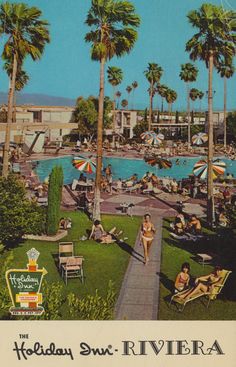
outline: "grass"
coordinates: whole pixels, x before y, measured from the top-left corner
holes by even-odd
[[[92,240],[81,241],[79,240],[82,236],[87,234],[86,231],[91,229],[92,224],[85,214],[80,212],[62,212],[61,216],[69,216],[72,220],[72,226],[67,237],[62,241],[73,241],[75,248],[75,255],[83,255],[85,259],[84,263],[85,283],[82,285],[79,279],[69,279],[67,287],[64,283],[58,271],[57,261],[58,255],[58,243],[27,240],[11,250],[14,254],[14,258],[11,268],[26,268],[27,260],[26,252],[31,248],[34,247],[41,253],[38,260],[39,268],[45,267],[48,273],[45,278],[48,283],[58,282],[63,285],[63,293],[65,298],[71,291],[81,298],[89,294],[94,296],[96,288],[102,296],[106,295],[109,281],[112,280],[114,284],[114,288],[118,298],[118,295],[122,282],[135,241],[142,218],[135,217],[131,218],[127,217],[110,215],[103,215],[102,220],[105,230],[110,230],[114,225],[118,229],[123,231],[122,237],[128,237],[128,239],[120,244],[108,244],[110,245],[99,244]],[[70,319],[65,304],[62,309],[62,319]],[[1,267],[7,255],[7,251],[5,251],[0,259],[0,265]],[[0,310],[0,319],[4,316]]]
[[[205,227],[203,230],[207,238],[196,243],[188,243],[173,239],[170,235],[169,229],[170,219],[166,219],[163,224],[162,255],[161,273],[160,296],[159,312],[158,319],[163,320],[236,320],[236,249],[235,244],[236,234],[235,230],[225,229],[218,230],[214,232]],[[208,265],[202,266],[193,258],[196,253],[214,253],[216,260],[215,265],[219,264],[225,269],[233,271],[226,283],[222,292],[215,301],[211,302],[208,310],[200,299],[187,304],[183,312],[179,313],[174,305],[169,306],[170,295],[173,291],[175,277],[180,270],[181,264],[185,262],[189,262],[191,267],[191,276],[195,277],[208,274],[214,268]]]

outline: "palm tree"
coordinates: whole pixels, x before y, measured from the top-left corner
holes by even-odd
[[[86,42],[92,43],[91,52],[92,59],[100,62],[100,78],[99,101],[98,115],[97,136],[97,166],[96,171],[95,194],[93,215],[94,219],[100,219],[100,188],[102,168],[102,153],[103,123],[104,101],[104,70],[106,62],[115,56],[120,57],[131,51],[137,39],[137,28],[140,24],[140,20],[139,16],[135,14],[135,6],[128,1],[104,0],[91,0],[91,7],[87,15],[86,22],[87,25],[92,28],[90,32],[86,34],[85,39]]]
[[[162,100],[161,112],[163,112],[163,107],[164,99],[166,95],[166,93],[168,89],[168,87],[166,85],[162,84],[158,84],[157,89],[157,93],[161,96]]]
[[[199,97],[199,95],[200,91],[196,88],[192,88],[191,90],[190,88],[189,94],[190,98],[192,101],[193,102],[195,102]],[[194,103],[192,104],[193,114],[194,112]]]
[[[128,105],[128,100],[127,99],[123,99],[121,102],[121,106],[125,109]]]
[[[22,65],[25,58],[30,55],[33,60],[41,59],[46,43],[50,42],[48,27],[48,22],[40,19],[42,12],[36,7],[30,7],[23,3],[11,3],[7,2],[0,5],[0,34],[5,34],[8,38],[4,46],[3,57],[6,60],[12,60],[12,71],[10,80],[10,84],[8,96],[8,103],[7,122],[5,140],[3,162],[3,176],[7,178],[8,172],[9,149],[10,143],[10,137],[11,125],[13,118],[13,108],[17,71],[19,67],[18,65]]]
[[[226,150],[227,140],[227,127],[226,120],[227,102],[227,79],[231,78],[233,76],[235,69],[232,63],[227,64],[220,64],[218,68],[218,72],[223,79],[224,77],[224,123],[223,121],[224,127],[224,147]]]
[[[168,88],[166,91],[165,97],[166,101],[168,104],[168,113],[170,117],[170,121],[171,121],[172,113],[172,106],[175,101],[176,101],[177,97],[177,93],[173,90]]]
[[[192,82],[196,81],[198,70],[194,65],[190,63],[186,63],[181,65],[181,71],[179,75],[181,79],[182,80],[186,83],[187,91],[187,106],[188,126],[188,144],[189,148],[191,144],[191,134],[190,115],[190,97],[189,92],[190,94],[189,87],[189,83]]]
[[[236,14],[234,11],[227,11],[220,7],[210,4],[204,4],[197,10],[191,11],[188,15],[188,20],[193,27],[197,28],[197,33],[186,43],[186,49],[190,54],[190,58],[194,61],[198,59],[204,61],[208,70],[208,166],[207,189],[207,218],[209,223],[213,224],[214,214],[213,179],[212,171],[213,149],[213,110],[212,101],[213,97],[212,88],[213,67],[218,68],[221,62],[227,63],[227,59],[231,61],[236,52],[236,43],[235,39],[236,35],[236,30],[235,26]]]
[[[163,72],[163,70],[158,64],[154,63],[149,63],[147,68],[144,72],[144,74],[150,85],[149,90],[150,103],[149,112],[148,129],[150,132],[151,128],[152,119],[153,103],[153,97],[155,93],[154,92],[155,88],[155,84],[159,82]]]
[[[108,82],[112,85],[113,89],[113,143],[115,138],[114,132],[115,134],[115,129],[116,111],[115,113],[116,105],[116,87],[122,82],[123,78],[123,73],[121,68],[116,67],[112,66],[114,67],[108,67],[107,73],[108,77]]]
[[[199,90],[199,95],[198,96],[200,103],[200,113],[202,109],[201,101],[204,96],[204,92],[200,91]]]
[[[129,105],[129,100],[130,94],[132,90],[132,87],[131,86],[127,86],[126,89],[126,90],[128,94],[128,99],[127,97],[128,103]]]
[[[134,109],[134,94],[135,90],[138,86],[138,82],[136,81],[135,80],[132,84],[133,92],[133,98],[132,109]]]
[[[17,92],[21,91],[28,82],[29,81],[29,77],[27,73],[22,69],[22,65],[20,64],[18,64],[15,83],[15,91],[13,100],[14,106],[14,111],[12,117],[12,121],[15,122],[16,122],[16,92]],[[11,60],[7,60],[4,65],[3,67],[4,69],[7,73],[10,80],[12,79],[13,65],[13,60],[11,57]]]
[[[117,105],[116,107],[118,110],[119,106],[119,103],[121,95],[122,95],[120,91],[117,91],[116,94],[117,101]]]
[[[20,64],[18,64],[17,73],[16,71],[15,89],[17,91],[21,91],[28,82],[29,81],[29,77],[27,73],[22,69],[22,65]],[[13,65],[14,64],[10,61],[6,61],[3,67],[4,69],[7,73],[9,78],[12,79]]]

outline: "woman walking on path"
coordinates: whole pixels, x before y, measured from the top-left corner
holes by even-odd
[[[146,266],[149,260],[149,254],[150,250],[154,237],[154,235],[156,231],[152,222],[151,223],[151,218],[150,214],[146,214],[145,213],[144,218],[141,228],[141,242],[143,246],[144,250],[144,258],[145,264]]]

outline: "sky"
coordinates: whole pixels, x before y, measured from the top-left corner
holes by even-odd
[[[198,0],[131,0],[135,6],[136,12],[141,18],[141,24],[138,30],[138,39],[131,53],[120,58],[113,58],[106,66],[117,66],[123,69],[124,77],[123,82],[118,88],[122,94],[122,99],[127,99],[126,87],[134,81],[138,81],[138,86],[133,97],[134,108],[144,108],[148,106],[149,98],[147,91],[148,83],[144,75],[144,71],[147,67],[149,62],[154,62],[160,65],[164,71],[160,82],[177,91],[178,98],[173,107],[178,110],[186,109],[186,88],[184,82],[179,79],[180,65],[191,61],[185,50],[186,43],[196,32],[188,22],[187,15],[190,10],[198,9],[204,1]],[[30,81],[24,89],[24,93],[39,93],[70,98],[76,98],[80,96],[98,95],[99,89],[99,63],[91,60],[90,55],[90,45],[84,42],[84,36],[90,29],[85,23],[86,16],[91,4],[91,0],[24,0],[29,5],[39,7],[43,13],[43,18],[49,21],[51,41],[46,47],[43,55],[40,61],[34,62],[29,58],[25,61],[24,67],[30,77]],[[223,81],[218,74],[214,73],[213,81],[214,99],[214,109],[223,109]],[[190,86],[207,92],[207,70],[204,63],[200,61],[195,63],[199,70],[197,81]],[[236,109],[236,73],[228,82],[228,109]],[[2,61],[0,61],[0,91],[7,92],[9,83],[6,75],[2,68]],[[236,9],[236,0],[211,0],[211,4],[222,5],[227,9]],[[105,95],[112,96],[112,89],[106,80],[105,89]],[[154,101],[154,108],[160,107],[160,97],[155,96]],[[201,107],[206,110],[207,104],[207,96],[205,92]],[[0,40],[0,53],[3,46],[3,40]],[[195,108],[199,109],[199,102],[195,102]],[[130,96],[130,107],[133,101]]]

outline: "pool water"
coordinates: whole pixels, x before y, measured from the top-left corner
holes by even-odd
[[[160,169],[157,167],[153,167],[147,164],[144,160],[140,159],[114,158],[109,158],[105,157],[103,160],[103,168],[110,164],[112,165],[113,180],[117,180],[118,178],[125,179],[129,178],[132,174],[137,173],[139,180],[147,171],[155,173],[158,177],[169,177],[179,179],[186,178],[192,173],[194,164],[203,157],[178,157],[179,162],[178,166],[175,162],[177,158],[169,158],[172,163],[172,167],[169,169]],[[39,177],[40,181],[44,181],[49,175],[53,167],[57,165],[61,165],[64,173],[64,184],[71,184],[74,178],[78,179],[81,173],[81,172],[74,168],[72,164],[73,156],[64,157],[49,159],[38,161],[35,170]],[[225,158],[223,160],[226,164],[226,173],[232,173],[236,178],[236,162]],[[94,174],[88,176],[94,178]]]

